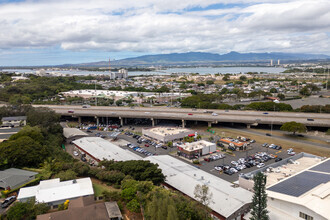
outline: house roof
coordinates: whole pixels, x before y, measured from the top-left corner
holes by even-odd
[[[26,120],[27,118],[27,116],[14,116],[10,117],[4,117],[3,116],[2,121],[17,121]]]
[[[34,176],[39,173],[23,170],[14,168],[10,168],[3,171],[0,171],[0,186],[6,187],[8,186],[12,188],[12,187],[23,184],[32,176]]]
[[[90,178],[85,178],[79,179],[60,182],[59,178],[53,179],[43,181],[42,180],[38,186],[26,187],[20,189],[18,196],[18,200],[28,198],[35,197],[36,201],[42,203],[47,203],[64,200],[72,198],[76,198],[81,196],[92,195],[94,194],[92,183]]]
[[[76,220],[88,220],[92,219],[101,220],[108,220],[112,218],[118,217],[122,217],[121,213],[118,206],[116,202],[95,203],[94,198],[92,197],[81,197],[70,201],[69,206],[67,210],[55,212],[37,216],[37,220],[61,220],[65,219]]]

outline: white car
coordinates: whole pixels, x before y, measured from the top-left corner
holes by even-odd
[[[79,155],[77,151],[73,151],[73,155],[76,156],[78,156]]]
[[[256,166],[259,168],[261,168],[265,166],[265,164],[264,163],[260,163]]]
[[[216,113],[212,113],[212,116],[218,116],[218,114]]]

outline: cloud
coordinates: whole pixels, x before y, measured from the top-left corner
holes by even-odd
[[[64,50],[71,51],[83,51],[94,50],[114,52],[119,51],[125,51],[153,53],[200,51],[223,53],[235,50],[241,52],[266,52],[272,51],[322,53],[330,54],[330,42],[329,38],[330,26],[330,2],[326,0],[285,0],[233,0],[195,0],[185,1],[169,0],[165,1],[149,0],[87,0],[83,1],[79,0],[31,0],[19,2],[0,2],[0,49],[4,50],[15,49],[30,49],[60,47]]]

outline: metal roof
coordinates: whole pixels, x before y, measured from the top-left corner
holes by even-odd
[[[63,128],[63,134],[65,138],[69,138],[77,136],[88,136],[87,134],[79,129],[75,128]]]
[[[212,201],[209,206],[212,210],[225,217],[229,217],[243,206],[252,202],[252,193],[242,188],[238,187],[233,187],[231,183],[224,180],[186,163],[180,160],[168,155],[162,155],[160,156],[153,156],[145,158],[144,160],[149,160],[150,162],[158,164],[163,173],[166,177],[165,182],[171,186],[194,199],[194,191],[197,184],[203,185],[204,184],[208,186],[210,191],[212,194]]]
[[[136,160],[140,160],[143,158],[128,150],[122,148],[106,140],[99,137],[85,137],[77,140],[73,141],[73,143],[84,151],[91,155],[95,158],[101,160],[105,159],[110,160],[121,161]]]

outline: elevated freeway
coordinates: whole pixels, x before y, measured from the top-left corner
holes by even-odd
[[[73,106],[65,105],[61,106],[57,105],[43,105],[41,106],[35,105],[35,107],[47,107],[53,110],[57,113],[63,116],[70,116],[75,117],[81,120],[81,117],[95,117],[98,124],[100,118],[118,118],[123,125],[126,118],[143,118],[152,120],[152,125],[156,125],[158,119],[177,120],[182,121],[182,126],[185,126],[186,121],[201,121],[208,122],[209,126],[215,123],[227,122],[232,123],[242,123],[248,126],[255,126],[259,124],[281,125],[287,122],[294,121],[305,124],[306,126],[315,127],[330,127],[330,114],[303,113],[297,112],[273,112],[251,111],[218,110],[194,109],[159,107],[116,107],[94,106],[87,108],[82,108],[82,106]],[[218,114],[216,115],[212,114],[211,112]]]

